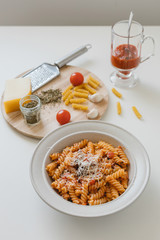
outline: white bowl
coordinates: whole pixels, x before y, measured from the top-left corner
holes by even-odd
[[[39,195],[47,204],[53,208],[65,213],[76,216],[87,217],[97,217],[111,214],[123,209],[133,202],[143,191],[148,181],[150,169],[149,160],[146,151],[136,138],[132,135],[126,131],[116,126],[99,121],[83,121],[65,125],[47,135],[39,144],[36,149],[33,155],[31,165],[31,177],[32,183],[36,191]],[[64,200],[56,191],[52,189],[51,184],[51,180],[46,171],[45,166],[50,162],[49,155],[54,152],[61,152],[64,147],[72,145],[72,144],[86,138],[95,142],[102,140],[106,141],[116,146],[120,145],[125,148],[125,152],[128,157],[130,162],[129,175],[129,184],[127,190],[120,196],[116,199],[110,202],[104,204],[93,206],[88,206],[78,205],[74,203]]]

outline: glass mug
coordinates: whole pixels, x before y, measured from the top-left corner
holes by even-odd
[[[143,26],[139,23],[135,21],[132,21],[131,30],[130,28],[130,33],[128,36],[128,20],[125,20],[118,22],[112,27],[111,50],[111,60],[112,66],[117,70],[111,74],[110,77],[110,82],[119,87],[134,87],[136,84],[138,80],[137,76],[135,75],[134,71],[139,65],[141,63],[145,61],[154,55],[155,43],[154,39],[152,37],[148,36],[144,36],[144,30]],[[142,57],[141,54],[142,44],[147,40],[151,40],[153,44],[153,48],[151,54],[145,57]]]

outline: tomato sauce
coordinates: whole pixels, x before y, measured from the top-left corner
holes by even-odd
[[[128,44],[123,44],[118,46],[117,46],[113,52],[112,51],[111,61],[112,65],[120,69],[130,69],[134,68],[138,66],[140,62],[140,57],[138,55],[138,50],[135,46],[130,44],[128,48]]]

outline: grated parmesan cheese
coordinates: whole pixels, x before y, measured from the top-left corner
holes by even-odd
[[[85,178],[85,177],[89,179],[96,179],[96,177],[98,181],[101,176],[100,170],[99,167],[99,156],[97,155],[93,155],[90,153],[83,153],[82,150],[76,151],[73,155],[70,165],[75,167],[76,169],[76,174],[78,178],[78,179]]]

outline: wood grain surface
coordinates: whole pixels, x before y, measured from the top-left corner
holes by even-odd
[[[84,120],[88,120],[86,111],[78,110],[74,110],[70,105],[66,106],[63,102],[55,104],[55,105],[51,103],[46,105],[43,105],[41,109],[41,121],[36,125],[27,125],[24,121],[23,117],[20,111],[14,112],[7,114],[5,113],[3,101],[3,97],[2,95],[1,107],[3,115],[5,119],[14,129],[27,136],[39,139],[43,138],[47,134],[51,131],[61,126],[59,124],[56,120],[56,113],[61,109],[65,109],[69,111],[71,115],[71,122],[79,121]],[[74,72],[79,72],[83,74],[85,80],[90,75],[99,81],[101,85],[97,90],[97,92],[103,95],[104,99],[99,103],[93,103],[89,101],[84,105],[88,105],[89,109],[97,108],[99,114],[96,120],[101,118],[107,108],[108,104],[108,93],[106,88],[103,82],[94,74],[85,69],[74,66],[68,65],[60,69],[60,75],[35,92],[34,94],[40,93],[42,90],[55,89],[59,88],[63,91],[70,83],[69,78],[70,80],[70,75]]]

